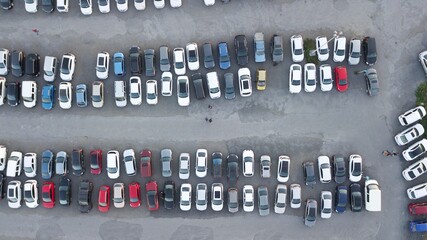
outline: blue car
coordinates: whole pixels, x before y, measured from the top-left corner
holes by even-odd
[[[42,154],[41,168],[42,178],[45,179],[49,179],[52,177],[53,173],[53,166],[54,156],[53,152],[49,150],[45,150]]]
[[[226,42],[220,42],[218,46],[219,59],[219,63],[220,69],[226,70],[226,69],[230,68],[231,65],[229,52],[228,51],[228,47]]]
[[[51,110],[53,108],[54,102],[54,96],[55,88],[53,85],[49,84],[42,87],[42,105],[43,109],[47,110]]]
[[[343,213],[345,212],[348,200],[348,191],[347,186],[341,185],[342,186],[337,186],[336,192],[335,205],[335,211],[338,213]]]
[[[409,228],[411,232],[426,232],[427,230],[427,220],[420,220],[416,221],[410,221],[409,224]]]
[[[125,59],[124,54],[120,52],[115,52],[113,58],[114,72],[116,76],[121,77],[125,75],[126,74],[125,69]]]

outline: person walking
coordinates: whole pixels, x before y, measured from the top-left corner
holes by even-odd
[[[385,150],[381,153],[385,156],[392,156],[392,154],[387,150]]]

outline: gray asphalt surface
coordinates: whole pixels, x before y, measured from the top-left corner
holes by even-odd
[[[246,34],[251,45],[254,32],[264,31],[268,43],[272,34],[281,34],[285,41],[285,61],[274,68],[271,61],[255,65],[251,47],[249,67],[255,80],[255,69],[263,67],[269,72],[266,92],[256,92],[249,98],[238,97],[231,102],[224,99],[196,101],[193,97],[189,108],[178,107],[175,91],[172,97],[160,97],[158,106],[131,106],[121,109],[115,108],[113,96],[113,70],[106,82],[106,101],[103,109],[80,109],[75,104],[71,110],[61,110],[57,104],[53,111],[44,111],[39,104],[33,109],[2,107],[0,113],[1,143],[8,146],[9,152],[14,149],[41,154],[46,149],[70,151],[74,148],[83,148],[87,155],[91,149],[101,148],[105,153],[112,148],[121,152],[127,148],[134,148],[136,152],[149,147],[154,153],[153,177],[162,189],[165,178],[161,178],[159,158],[161,148],[172,148],[174,156],[173,178],[178,188],[183,181],[178,179],[178,157],[180,152],[189,152],[193,158],[190,182],[194,186],[199,182],[213,183],[213,178],[198,179],[194,173],[194,156],[197,148],[206,148],[210,154],[214,151],[241,154],[244,149],[253,149],[257,161],[262,154],[271,154],[273,161],[273,179],[260,179],[258,163],[255,169],[255,177],[246,178],[241,175],[238,184],[240,192],[244,184],[268,185],[271,205],[276,184],[277,159],[278,155],[289,155],[291,159],[291,175],[288,185],[295,182],[304,185],[301,164],[305,161],[315,161],[318,155],[350,154],[359,153],[364,159],[364,174],[378,180],[383,190],[382,213],[367,212],[335,214],[328,220],[318,219],[315,227],[310,229],[304,226],[302,219],[304,208],[287,210],[283,217],[272,213],[267,217],[259,217],[258,212],[230,214],[225,209],[219,213],[211,211],[197,212],[194,207],[188,214],[179,210],[148,212],[143,188],[143,207],[137,208],[112,209],[105,215],[96,210],[97,190],[103,183],[112,186],[115,181],[108,179],[104,168],[102,175],[94,176],[87,172],[82,178],[94,181],[94,208],[87,216],[79,213],[76,198],[79,178],[71,175],[74,197],[72,206],[67,208],[58,205],[53,209],[29,209],[25,206],[17,210],[8,209],[6,200],[0,201],[0,239],[289,239],[421,239],[421,235],[410,234],[407,229],[408,220],[406,188],[425,181],[425,176],[408,184],[401,176],[401,170],[409,165],[402,157],[386,158],[380,154],[385,149],[403,151],[394,144],[393,135],[402,130],[396,118],[399,114],[414,106],[414,92],[418,84],[424,81],[425,76],[417,60],[418,53],[427,47],[424,1],[332,1],[234,0],[228,4],[217,3],[212,7],[205,7],[201,1],[185,0],[181,8],[156,10],[150,0],[145,11],[137,12],[131,4],[127,13],[119,13],[113,3],[110,14],[100,14],[95,3],[93,16],[86,17],[81,14],[77,2],[72,3],[68,14],[55,13],[48,15],[39,10],[37,14],[25,13],[23,1],[16,1],[12,11],[0,11],[0,25],[1,47],[39,53],[43,57],[50,54],[61,58],[63,53],[72,52],[77,56],[76,74],[72,83],[74,87],[79,83],[91,84],[95,79],[96,53],[100,51],[123,51],[127,57],[131,45],[157,49],[164,43],[171,48],[184,47],[187,42],[196,42],[200,46],[205,42],[217,43],[227,40],[231,52],[234,35]],[[366,96],[364,76],[354,75],[353,71],[366,69],[364,64],[348,68],[350,85],[348,92],[321,92],[319,86],[315,93],[290,94],[288,90],[289,67],[291,63],[289,37],[295,33],[313,39],[320,34],[331,37],[334,30],[341,30],[347,38],[369,36],[377,37],[378,61],[376,65],[380,80],[380,95],[373,98]],[[319,199],[321,190],[334,191],[335,184],[317,184],[313,189],[303,186],[303,199],[312,198]],[[149,180],[138,177],[127,177],[122,167],[120,181],[127,183],[137,181],[144,185]],[[231,72],[237,75],[238,68],[233,52]],[[23,81],[28,76],[17,79],[9,75],[6,79]],[[39,90],[45,82],[38,76]],[[214,119],[211,124],[205,122],[205,116]],[[40,29],[39,36],[30,30],[34,28]],[[59,177],[55,175],[53,181],[59,184]],[[226,72],[216,68],[220,76]],[[39,186],[43,182],[38,173]],[[227,186],[226,176],[221,181]],[[160,71],[154,79],[160,80]],[[24,175],[16,179],[27,180]],[[143,81],[150,79],[142,75]],[[128,81],[130,73],[124,79]]]

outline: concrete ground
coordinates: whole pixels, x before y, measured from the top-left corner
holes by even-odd
[[[234,0],[228,4],[217,3],[212,7],[205,7],[200,0],[184,1],[182,8],[156,10],[150,0],[145,11],[137,12],[132,5],[126,13],[119,13],[113,3],[111,14],[101,14],[95,4],[93,16],[86,17],[80,13],[77,1],[73,1],[68,14],[53,13],[49,15],[42,12],[31,14],[25,12],[23,1],[16,1],[12,11],[0,11],[1,47],[60,57],[63,53],[72,52],[78,57],[74,85],[81,83],[91,84],[96,79],[95,72],[96,55],[97,51],[122,51],[127,55],[131,45],[139,45],[142,49],[155,48],[165,44],[172,48],[185,46],[189,41],[198,43],[227,41],[231,52],[234,35],[246,34],[251,45],[254,32],[265,32],[267,43],[273,34],[281,34],[285,41],[285,61],[274,68],[270,60],[262,64],[254,64],[252,49],[249,66],[255,79],[255,69],[263,67],[268,70],[268,86],[265,92],[256,92],[249,98],[238,97],[231,102],[224,99],[196,101],[193,97],[189,108],[178,107],[175,93],[172,97],[160,97],[158,106],[129,106],[123,109],[116,108],[113,99],[113,71],[106,82],[106,101],[103,109],[80,109],[75,106],[66,112],[57,106],[51,111],[44,111],[40,104],[34,109],[3,107],[0,112],[1,142],[11,150],[40,153],[48,148],[55,152],[82,147],[87,154],[91,149],[100,148],[106,153],[110,149],[122,150],[132,147],[138,152],[147,147],[154,152],[153,177],[161,188],[165,180],[160,173],[159,153],[162,148],[171,148],[174,154],[173,179],[178,186],[184,182],[177,177],[179,152],[190,152],[193,158],[197,148],[207,148],[209,152],[220,151],[225,155],[232,153],[240,154],[245,149],[253,149],[257,160],[262,153],[272,155],[274,177],[277,170],[277,156],[290,155],[292,163],[289,183],[303,184],[302,161],[314,161],[320,155],[349,154],[358,153],[364,158],[364,174],[379,181],[383,195],[381,214],[370,212],[335,214],[328,220],[318,219],[315,228],[306,228],[301,220],[305,209],[287,209],[284,216],[274,214],[261,218],[257,212],[230,214],[225,209],[219,213],[211,211],[197,212],[194,207],[188,214],[179,210],[148,212],[144,195],[142,208],[111,209],[107,214],[102,214],[95,208],[87,215],[80,214],[77,205],[77,185],[80,179],[71,175],[74,199],[71,207],[58,206],[50,210],[40,207],[33,210],[24,206],[17,210],[8,209],[6,199],[0,202],[0,239],[261,239],[422,239],[421,235],[409,234],[407,225],[408,221],[406,188],[425,181],[425,176],[407,184],[401,176],[401,170],[409,164],[400,157],[388,158],[380,154],[385,149],[403,151],[394,144],[393,136],[402,130],[396,118],[399,114],[414,106],[414,92],[418,84],[424,81],[425,77],[416,55],[427,47],[426,15],[427,11],[422,0],[404,1],[391,0],[369,1],[328,0],[322,1]],[[301,34],[306,38],[314,38],[319,35],[331,37],[334,30],[342,30],[347,39],[369,35],[376,38],[378,50],[378,61],[375,67],[378,71],[381,91],[378,97],[368,97],[365,91],[365,83],[362,75],[354,75],[353,71],[365,69],[364,63],[348,68],[350,87],[346,93],[331,92],[323,94],[318,87],[315,93],[290,94],[288,90],[288,75],[291,62],[288,38],[294,34]],[[257,164],[256,176],[251,178],[239,177],[238,186],[241,191],[243,184],[268,185],[272,205],[276,179],[259,179],[259,169]],[[303,186],[303,199],[314,198],[318,200],[322,190],[334,191],[335,184],[317,184],[313,189]],[[81,178],[93,180],[95,188],[93,198],[96,203],[98,187],[104,184],[113,185],[114,181],[108,179],[104,169],[102,175],[96,177],[87,173]],[[122,169],[120,180],[126,183],[137,181],[144,185],[148,180],[138,177],[127,177]],[[213,183],[213,178],[197,179],[192,168],[190,180],[194,187],[199,182]],[[233,53],[231,72],[237,75],[237,64]],[[27,77],[16,79],[9,74],[8,81],[29,79]],[[44,83],[42,77],[38,77],[39,90]],[[205,116],[214,119],[211,124],[205,122]],[[57,184],[60,178],[56,175],[53,180]],[[216,68],[220,76],[226,72]],[[34,28],[39,29],[39,34],[32,32]],[[36,179],[42,184],[40,173]],[[227,187],[226,177],[221,180]],[[160,80],[159,71],[155,79]]]

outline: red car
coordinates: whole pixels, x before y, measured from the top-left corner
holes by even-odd
[[[141,159],[140,160],[140,166],[141,176],[144,177],[151,177],[152,173],[151,160],[152,156],[152,152],[150,150],[144,149],[140,154]]]
[[[104,185],[100,187],[99,192],[98,204],[98,208],[100,212],[108,212],[108,211],[110,207],[110,187],[106,185]]]
[[[136,182],[132,182],[134,183],[130,183],[128,189],[129,189],[130,205],[132,208],[136,208],[140,206],[141,202],[141,200],[140,195],[141,197],[140,190],[140,184]]]
[[[410,203],[408,206],[409,213],[413,215],[423,215],[427,214],[427,202],[424,202],[420,203]]]
[[[146,184],[146,194],[148,210],[153,211],[158,210],[159,206],[158,205],[158,186],[156,182],[157,181],[151,181],[147,183]]]
[[[53,182],[44,182],[42,188],[42,205],[46,208],[53,208],[55,205],[55,186]]]
[[[338,91],[343,92],[347,90],[348,88],[348,84],[347,71],[345,67],[342,66],[338,66],[334,68],[335,73],[335,77],[336,87]]]
[[[96,150],[92,150],[90,153],[90,159],[91,173],[94,174],[98,175],[101,174],[102,170],[102,150],[98,150],[100,149]]]

